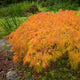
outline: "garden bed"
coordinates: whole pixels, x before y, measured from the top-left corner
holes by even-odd
[[[10,70],[14,69],[14,64],[12,60],[12,57],[8,55],[10,54],[8,52],[2,53],[4,52],[0,52],[0,76],[1,80],[6,78],[6,73]]]

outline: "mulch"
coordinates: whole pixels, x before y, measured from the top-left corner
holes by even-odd
[[[4,52],[0,52],[0,79],[2,80],[6,78],[6,74],[9,70],[14,69],[14,64],[12,60],[12,56],[9,55],[13,53],[8,54],[10,53],[9,52],[5,52],[4,54]]]
[[[18,76],[20,79],[22,79],[22,80],[29,80],[24,78],[23,66],[22,65],[19,65],[19,67],[18,67],[18,64],[14,64],[12,58],[14,54],[10,52],[0,52],[0,80],[6,80],[6,73],[11,70],[16,70],[18,74]],[[33,80],[38,80],[38,78],[39,76],[35,76]],[[18,68],[17,68],[18,67]],[[20,68],[20,69],[19,68]],[[18,70],[18,71],[17,70]]]

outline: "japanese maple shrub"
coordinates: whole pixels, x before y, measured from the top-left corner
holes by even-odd
[[[29,64],[29,67],[33,67],[33,71],[34,70],[38,72],[47,67],[52,60],[54,62],[58,60],[64,54],[68,53],[69,64],[70,64],[72,69],[77,69],[80,61],[80,18],[78,15],[77,17],[77,12],[70,10],[71,11],[67,10],[66,11],[58,10],[60,11],[56,14],[49,12],[43,12],[36,14],[33,15],[29,17],[27,21],[20,25],[18,29],[14,32],[13,32],[8,36],[9,38],[9,43],[12,44],[12,50],[16,53],[13,58],[14,62],[15,61],[21,62],[22,61],[24,65]]]

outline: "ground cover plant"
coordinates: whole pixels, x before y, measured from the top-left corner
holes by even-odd
[[[28,17],[4,17],[6,18],[1,18],[0,21],[0,38],[4,37],[4,36],[8,35],[13,31],[14,31],[18,28],[20,24],[27,20]]]
[[[48,66],[50,66],[49,64],[52,62],[56,62],[61,57],[65,55],[63,54],[67,54],[68,56],[69,63],[67,64],[74,70],[78,69],[79,68],[80,56],[80,24],[80,18],[78,15],[77,17],[77,12],[70,10],[71,11],[67,10],[66,11],[58,10],[60,11],[56,14],[48,12],[44,12],[30,16],[27,21],[20,25],[20,26],[16,31],[11,33],[8,37],[9,37],[9,43],[12,44],[12,49],[16,54],[13,58],[14,61],[23,62],[24,65],[29,65],[30,68],[31,66],[34,72],[35,70],[38,74],[40,72]]]

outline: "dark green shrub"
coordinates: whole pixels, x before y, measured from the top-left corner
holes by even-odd
[[[60,9],[67,10],[65,9],[72,10],[77,10],[77,9],[79,6],[79,1],[74,1],[70,0],[66,1],[68,0],[48,0],[46,1],[47,7],[50,11],[51,10],[58,11]]]
[[[39,10],[37,6],[33,4],[34,5],[30,5],[27,9],[26,12],[32,13],[35,14],[37,12],[39,12]]]

